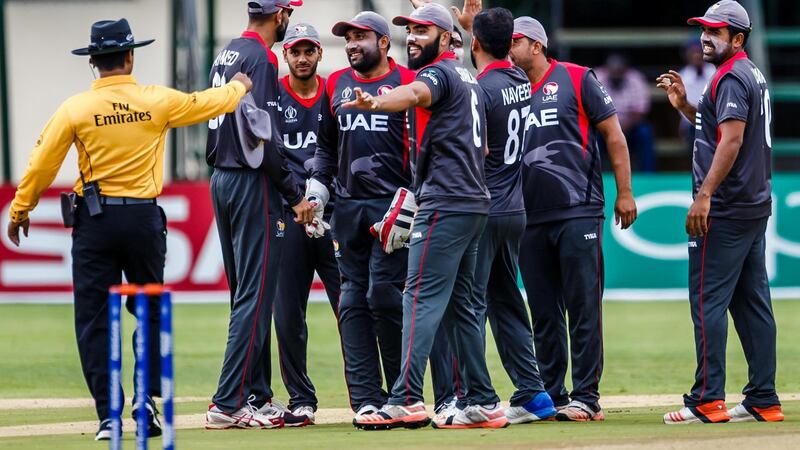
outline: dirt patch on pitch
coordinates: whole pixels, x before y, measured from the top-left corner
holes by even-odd
[[[21,425],[0,427],[0,437],[12,437],[69,434],[93,434],[97,428],[97,421]],[[602,406],[607,410],[625,408],[650,407],[664,407],[682,404],[682,398],[678,395],[627,395],[602,397]],[[0,399],[0,410],[27,409],[82,408],[94,406],[92,399]],[[742,439],[753,439],[753,447],[764,448],[790,448],[800,439],[800,435],[794,434],[740,438],[703,440],[710,446],[703,448],[741,447]],[[335,424],[350,423],[353,417],[353,412],[346,408],[324,408],[316,412],[316,424]],[[204,413],[175,416],[175,427],[181,429],[202,428],[204,423]],[[693,447],[691,442],[669,441],[647,441],[646,446],[653,449],[679,449],[692,447],[696,449],[696,442]],[[208,401],[206,397],[176,397],[176,403]],[[641,448],[643,443],[638,444],[610,445],[596,448]],[[781,394],[781,400],[800,400],[800,394]],[[743,397],[739,395],[732,395],[726,400],[730,403],[738,403]],[[130,430],[135,428],[133,421],[126,419],[123,427]]]

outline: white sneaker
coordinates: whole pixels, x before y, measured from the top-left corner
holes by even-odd
[[[504,428],[510,424],[499,402],[491,405],[469,405],[463,409],[453,408],[449,416],[437,415],[433,422],[433,427],[440,429],[490,428]]]
[[[435,415],[433,420],[441,422],[445,420],[448,417],[454,415],[457,411],[457,396],[455,396],[448,401],[444,403],[434,410]]]
[[[780,404],[764,408],[749,407],[740,403],[730,411],[729,409],[730,422],[779,422],[784,421],[785,418]]]
[[[300,406],[291,411],[293,415],[299,417],[305,417],[309,420],[309,425],[315,424],[315,412],[312,406]]]
[[[304,416],[298,416],[292,413],[287,407],[277,400],[269,400],[261,407],[257,409],[257,412],[265,416],[273,418],[280,418],[283,422],[283,427],[302,427],[312,423],[308,417]],[[251,395],[248,400],[248,404],[252,404],[255,399],[255,395]]]
[[[221,410],[216,405],[211,404],[206,414],[206,421],[205,428],[210,430],[219,429],[242,428],[255,429],[280,428],[284,426],[283,418],[279,416],[268,417],[260,413],[250,405],[244,407],[233,413],[227,413]]]

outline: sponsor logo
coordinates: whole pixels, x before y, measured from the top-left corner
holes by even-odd
[[[413,232],[412,235],[412,239],[415,239],[422,238],[422,233],[420,232]]]
[[[547,82],[543,87],[543,93],[546,95],[555,95],[557,92],[559,88],[558,84],[555,82]]]
[[[284,221],[282,219],[278,219],[276,222],[276,237],[281,238],[283,238],[285,234],[285,230],[286,226]]]
[[[589,234],[584,234],[585,241],[586,240],[592,240],[597,239],[597,233],[587,233]]]
[[[335,256],[336,258],[340,258],[341,256],[340,249],[340,245],[337,240],[333,239],[332,242],[334,250]]]
[[[688,241],[688,247],[691,248],[698,248],[698,243],[695,241]]]
[[[341,94],[341,98],[346,100],[351,98],[353,92],[351,88],[350,87],[346,87],[342,92]]]
[[[427,78],[435,85],[433,86],[438,86],[439,82],[438,79],[435,74],[431,71],[422,72],[419,76]]]
[[[378,88],[377,93],[379,95],[383,95],[387,94],[393,90],[393,87],[388,85],[383,85]]]
[[[297,110],[292,106],[289,106],[284,112],[285,119],[288,121],[291,121],[296,119],[298,114]]]
[[[727,107],[732,108],[738,109],[738,105],[736,103],[732,102],[728,102],[726,105]]]
[[[605,96],[603,100],[605,105],[611,104],[613,100],[612,100],[611,96],[607,95],[608,96]]]

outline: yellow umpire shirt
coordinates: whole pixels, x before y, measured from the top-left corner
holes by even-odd
[[[10,217],[13,222],[22,222],[38,202],[40,196],[52,183],[72,143],[77,147],[79,168],[86,182],[97,181],[102,195],[111,197],[154,198],[161,194],[163,183],[165,136],[168,129],[196,124],[234,110],[247,90],[241,82],[233,81],[223,86],[189,94],[161,86],[142,86],[130,74],[102,78],[94,81],[91,89],[67,99],[50,119],[32,151],[27,169],[17,189],[10,211]],[[73,189],[81,195],[82,182],[79,177]]]

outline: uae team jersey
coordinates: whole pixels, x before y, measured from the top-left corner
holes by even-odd
[[[733,167],[712,196],[710,216],[733,219],[757,219],[767,217],[771,214],[771,140],[770,129],[771,115],[769,93],[764,75],[748,58],[743,50],[721,65],[706,88],[698,104],[695,126],[696,130],[693,157],[693,194],[696,195],[710,169],[721,134],[719,125],[726,120],[737,120],[746,122],[743,141]]]
[[[407,133],[404,112],[391,113],[344,108],[343,104],[355,99],[354,88],[359,88],[375,96],[388,92],[397,87],[413,81],[414,72],[398,65],[390,58],[390,71],[385,75],[372,79],[361,79],[351,67],[334,73],[328,79],[323,96],[321,109],[322,119],[315,157],[313,177],[327,186],[335,185],[336,195],[341,198],[362,199],[392,197],[399,187],[410,187],[411,179],[408,157]]]
[[[416,79],[427,85],[432,95],[431,105],[426,108],[409,109],[410,143],[411,160],[414,166],[414,191],[420,210],[436,210],[468,213],[489,214],[490,196],[485,183],[484,168],[484,156],[486,123],[483,93],[475,78],[457,61],[454,53],[446,52],[438,57],[431,65],[425,67],[418,72]]]
[[[600,156],[595,125],[616,113],[612,100],[590,69],[570,63],[564,63],[548,58],[551,66],[541,81],[531,88],[531,109],[526,118],[525,151],[523,158],[523,188],[528,225],[584,217],[603,217],[604,199]]]
[[[495,216],[515,214],[525,212],[525,207],[522,192],[522,183],[521,162],[523,153],[525,118],[530,110],[531,85],[525,73],[509,61],[492,63],[476,78],[483,91],[486,104],[487,142],[489,153],[484,162],[486,183],[491,197],[490,215]]]
[[[286,157],[290,168],[298,184],[304,184],[306,179],[310,178],[313,171],[313,160],[317,145],[317,135],[322,118],[321,113],[322,99],[326,81],[321,77],[317,76],[319,87],[316,95],[312,98],[305,99],[300,97],[291,89],[288,76],[282,78],[279,87],[279,111],[281,120],[280,124]]]
[[[265,146],[262,168],[277,187],[286,201],[293,205],[299,203],[303,194],[289,170],[284,154],[283,143],[279,132],[278,99],[278,59],[256,32],[244,31],[240,38],[233,39],[217,56],[212,66],[209,79],[212,87],[226,84],[238,72],[246,73],[253,81],[252,93],[256,106],[268,112],[272,121],[274,139],[269,147]],[[239,141],[235,113],[221,115],[209,121],[206,159],[209,166],[226,169],[240,169],[249,167]]]

